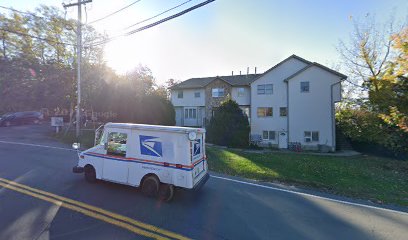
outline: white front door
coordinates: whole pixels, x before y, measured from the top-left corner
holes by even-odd
[[[284,149],[286,149],[288,147],[287,138],[287,132],[279,132],[279,144],[278,142],[279,148]]]

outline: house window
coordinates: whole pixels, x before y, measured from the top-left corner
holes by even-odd
[[[275,140],[276,138],[276,132],[274,131],[263,131],[262,137],[263,135],[263,140]]]
[[[260,117],[272,117],[273,115],[273,108],[271,107],[258,107],[257,110],[257,116]]]
[[[287,108],[285,107],[280,107],[280,116],[287,116]]]
[[[300,82],[300,88],[301,92],[309,92],[310,90],[310,86],[309,82]]]
[[[223,97],[224,95],[224,89],[222,88],[213,88],[212,91],[212,97]]]
[[[238,97],[243,97],[245,94],[245,89],[243,88],[238,88]]]
[[[258,85],[257,88],[257,94],[260,95],[265,95],[263,94],[269,95],[273,94],[273,85],[271,84],[264,84],[262,85]]]
[[[126,156],[126,152],[127,134],[125,133],[112,132],[108,134],[107,154],[110,155]]]
[[[197,113],[195,108],[187,108],[185,109],[184,118],[187,119],[196,119]]]
[[[195,92],[194,94],[195,98],[200,98],[200,92]]]
[[[318,142],[319,140],[319,132],[317,131],[305,131],[304,134],[304,141],[307,142]]]
[[[177,93],[178,98],[183,98],[183,91],[182,90],[178,91],[178,95]]]

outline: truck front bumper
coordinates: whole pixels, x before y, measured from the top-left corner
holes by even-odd
[[[192,190],[195,191],[196,191],[200,190],[203,186],[208,180],[210,177],[209,173],[207,172],[198,183],[194,186]]]
[[[76,166],[74,167],[73,167],[72,171],[73,169],[73,173],[83,173],[84,172],[84,168],[83,167]]]

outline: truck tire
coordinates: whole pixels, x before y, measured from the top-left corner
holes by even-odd
[[[142,184],[142,189],[141,189],[143,194],[149,197],[156,197],[158,193],[159,189],[160,182],[156,176],[155,176],[152,175],[145,178]]]
[[[161,184],[159,188],[159,192],[158,194],[161,201],[169,202],[173,199],[175,191],[174,188],[174,186],[169,184]]]
[[[87,165],[86,167],[85,165],[84,171],[84,175],[87,182],[94,183],[96,182],[96,172],[93,166]]]

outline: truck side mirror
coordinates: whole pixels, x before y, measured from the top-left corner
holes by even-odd
[[[108,143],[104,143],[104,149],[107,150],[108,148]]]
[[[73,142],[72,147],[74,150],[78,150],[80,147],[80,143],[74,143]]]

